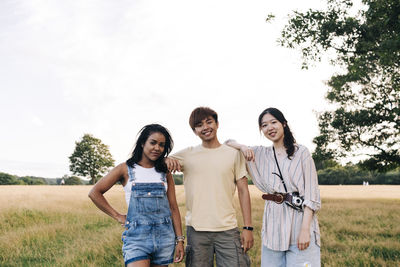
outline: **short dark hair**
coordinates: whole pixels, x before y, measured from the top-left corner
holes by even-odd
[[[259,129],[261,130],[262,119],[265,114],[270,114],[274,117],[283,125],[284,131],[284,144],[289,159],[292,157],[295,151],[295,145],[296,141],[290,129],[287,121],[282,112],[275,108],[271,107],[266,109],[259,115],[258,121]]]
[[[208,107],[199,107],[195,109],[194,109],[191,114],[189,120],[189,124],[193,131],[194,131],[195,127],[196,124],[207,118],[211,116],[213,119],[214,117],[215,122],[218,123],[218,115],[215,111]]]
[[[160,133],[164,135],[165,139],[165,144],[163,153],[160,156],[154,163],[157,172],[162,172],[166,173],[168,170],[166,165],[164,161],[164,157],[168,156],[171,151],[173,147],[173,141],[171,136],[169,132],[166,128],[161,125],[157,124],[150,124],[145,126],[139,131],[137,140],[133,151],[131,157],[126,162],[127,165],[133,167],[135,163],[138,163],[142,158],[143,150],[143,146],[151,134],[156,133]]]

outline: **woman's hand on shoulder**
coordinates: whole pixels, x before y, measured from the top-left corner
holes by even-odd
[[[181,242],[177,242],[175,250],[175,255],[174,262],[177,263],[182,261],[184,257],[185,254],[184,249],[184,242],[180,241]]]
[[[253,150],[247,146],[236,142],[236,141],[232,139],[229,139],[224,142],[224,143],[229,146],[234,148],[240,150],[247,161],[253,161],[255,160],[255,156]]]
[[[255,161],[255,155],[253,150],[247,146],[243,145],[240,148],[240,150],[244,156],[247,161]]]

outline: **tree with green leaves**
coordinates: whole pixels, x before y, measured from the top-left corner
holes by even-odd
[[[21,184],[30,185],[45,185],[46,183],[45,179],[40,177],[28,176],[23,176],[18,178]]]
[[[6,173],[0,172],[0,185],[15,185],[20,184],[20,183],[17,178],[18,178],[17,176]]]
[[[327,0],[327,9],[323,11],[311,9],[305,12],[294,12],[290,15],[288,23],[282,31],[280,42],[282,46],[301,50],[303,61],[303,68],[307,68],[311,62],[318,62],[327,51],[331,56],[331,63],[336,66],[340,66],[341,72],[333,75],[327,83],[329,87],[326,97],[334,106],[336,110],[321,112],[318,117],[320,133],[314,140],[318,147],[313,156],[319,160],[327,160],[358,155],[368,156],[360,165],[368,169],[386,171],[400,166],[400,0],[362,0],[361,6],[355,7],[351,0]]]
[[[65,179],[65,185],[82,185],[83,183],[81,179],[79,177],[75,176],[70,176]]]
[[[90,184],[95,184],[97,180],[103,176],[108,169],[114,165],[114,160],[109,150],[107,145],[103,144],[100,139],[96,138],[89,134],[85,134],[80,141],[75,142],[76,146],[73,154],[69,157],[70,163],[70,171],[74,174],[79,175],[90,178]]]

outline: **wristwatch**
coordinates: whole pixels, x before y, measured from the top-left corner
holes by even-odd
[[[244,226],[243,229],[246,230],[253,231],[254,228],[250,226]]]

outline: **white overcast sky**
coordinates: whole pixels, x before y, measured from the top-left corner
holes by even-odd
[[[281,109],[287,118],[298,142],[314,150],[312,139],[319,133],[315,112],[326,109],[328,104],[324,98],[327,89],[325,82],[333,73],[334,69],[324,62],[308,70],[301,70],[300,52],[279,47],[276,41],[290,11],[324,7],[325,1],[316,0],[246,1],[225,0],[179,1],[152,0],[126,1],[0,0],[0,171],[18,175],[30,175],[46,177],[60,177],[65,174],[70,174],[68,157],[72,154],[76,142],[86,133],[91,133],[108,145],[117,164],[127,159],[140,128],[149,123],[161,123],[170,130],[175,142],[175,151],[201,143],[188,126],[189,113],[197,106],[209,106],[218,112],[220,121],[219,138],[222,142],[230,137],[250,145],[270,143],[258,132],[257,117],[262,110],[271,106]],[[273,23],[266,23],[265,19],[270,12],[277,16]]]

